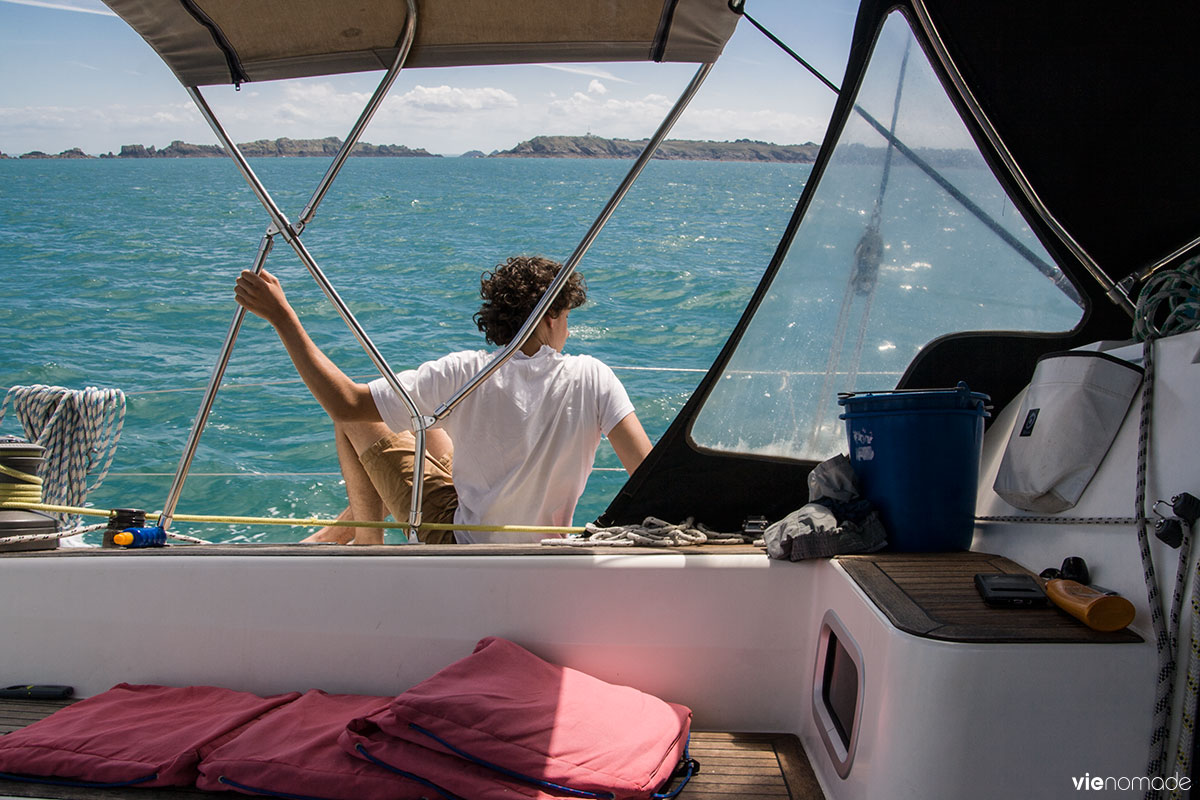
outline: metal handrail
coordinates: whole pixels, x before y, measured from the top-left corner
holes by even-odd
[[[262,205],[271,217],[271,223],[261,241],[254,261],[253,272],[260,273],[272,249],[274,236],[281,234],[312,274],[380,371],[408,408],[413,420],[417,447],[414,482],[414,502],[410,510],[410,522],[414,527],[420,524],[420,493],[423,476],[424,445],[426,422],[387,364],[298,238],[309,221],[400,72],[415,38],[416,14],[415,0],[407,0],[408,14],[396,58],[365,107],[305,207],[297,224],[293,226],[272,199],[196,87],[188,87],[189,94]],[[246,312],[239,304],[235,312],[191,430],[159,521],[159,526],[166,530],[171,523],[184,483]]]

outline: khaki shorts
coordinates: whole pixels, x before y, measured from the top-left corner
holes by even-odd
[[[360,461],[387,508],[398,522],[408,521],[411,506],[412,480],[415,458],[415,438],[413,433],[405,431],[391,433],[360,454]],[[447,458],[444,463],[427,453],[424,460],[424,475],[422,505],[422,521],[428,523],[452,523],[458,504],[457,495],[452,479],[452,458]],[[418,539],[425,544],[454,544],[455,539],[453,530],[432,530],[420,529]]]

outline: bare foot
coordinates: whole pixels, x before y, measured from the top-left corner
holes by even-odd
[[[322,528],[309,536],[301,540],[302,543],[326,543],[349,544],[355,537],[358,528],[346,526],[328,526]],[[337,520],[347,520],[352,519],[349,508],[347,508],[338,515]]]

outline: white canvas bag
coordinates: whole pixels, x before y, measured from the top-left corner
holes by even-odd
[[[1142,368],[1104,353],[1089,351],[1069,351],[1049,354],[1039,359],[1002,459],[993,488],[1009,504],[1024,510],[1053,514],[1075,506],[1109,448],[1142,381]]]

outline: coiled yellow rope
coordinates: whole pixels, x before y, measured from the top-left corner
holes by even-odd
[[[0,483],[0,503],[14,502],[29,503],[41,503],[43,480],[35,475],[29,474],[0,463],[0,473],[16,480],[16,483]]]

